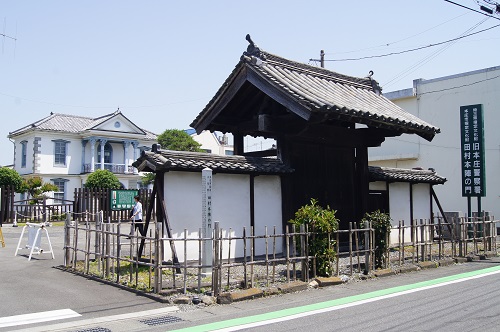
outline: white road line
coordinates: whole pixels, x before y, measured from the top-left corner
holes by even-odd
[[[18,315],[5,317],[0,318],[0,328],[12,326],[16,326],[50,321],[78,317],[82,316],[74,311],[70,309],[62,309],[60,310],[55,310],[35,313]]]
[[[149,316],[153,316],[162,315],[178,311],[179,310],[177,306],[170,306],[162,308],[154,309],[137,312],[133,312],[125,314],[120,314],[111,316],[107,316],[67,322],[50,325],[43,326],[30,328],[30,332],[63,331],[70,329],[76,329],[80,327],[88,326],[92,325],[110,323],[130,319],[135,319],[139,318],[143,319]]]

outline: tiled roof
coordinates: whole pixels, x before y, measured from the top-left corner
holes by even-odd
[[[248,174],[252,173],[263,174],[274,174],[289,173],[294,170],[284,164],[276,158],[260,157],[232,156],[220,156],[208,153],[161,150],[153,149],[153,151],[144,151],[139,159],[132,164],[140,171],[201,171],[205,168],[209,168],[218,173],[231,173]]]
[[[138,160],[132,164],[140,171],[150,171],[154,172],[169,171],[201,171],[205,168],[209,168],[218,173],[231,173],[248,174],[252,173],[265,174],[284,174],[294,172],[292,168],[286,165],[276,158],[270,157],[226,156],[221,156],[207,153],[176,151],[156,149],[154,145],[152,151],[144,151]],[[385,167],[369,166],[369,171],[370,181],[406,182],[419,183],[443,184],[447,181],[446,178],[437,175],[435,171],[429,170],[389,168]]]
[[[9,133],[9,137],[24,133],[31,130],[54,131],[58,132],[79,133],[86,131],[116,115],[116,113],[107,114],[98,118],[92,118],[81,116],[56,113],[51,113],[49,116],[17,130]],[[146,140],[157,140],[157,135],[149,131],[142,129],[146,135],[142,138]]]
[[[370,181],[404,182],[419,183],[443,184],[448,180],[445,178],[440,176],[433,170],[409,169],[392,168],[384,167],[373,166],[369,166]]]
[[[369,77],[365,78],[360,78],[344,75],[321,68],[296,62],[265,52],[254,46],[252,49],[249,45],[249,51],[245,52],[231,74],[213,98],[193,122],[191,126],[195,128],[225,92],[235,77],[241,74],[242,70],[250,70],[282,93],[292,98],[295,102],[308,109],[309,113],[319,113],[346,121],[365,124],[369,126],[400,131],[407,133],[414,133],[430,140],[438,133],[440,129],[405,111],[383,96],[377,82]],[[201,130],[206,128],[196,128]]]

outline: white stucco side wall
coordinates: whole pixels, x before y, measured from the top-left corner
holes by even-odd
[[[255,178],[255,234],[262,235],[266,235],[266,225],[268,237],[272,235],[274,231],[278,234],[283,234],[282,219],[281,181],[279,176],[259,176]],[[273,252],[273,247],[275,247],[277,252],[281,252],[283,243],[282,238],[278,237],[274,243],[272,237],[267,239],[267,252],[270,256]],[[262,255],[266,254],[266,239],[257,239],[255,242],[255,254]]]
[[[184,236],[184,228],[188,231],[188,238],[199,239],[199,231],[202,226],[201,222],[202,204],[202,183],[201,172],[166,172],[165,176],[164,191],[167,210],[173,237],[181,240]],[[214,174],[212,180],[212,191],[213,221],[218,221],[224,237],[241,237],[245,226],[248,237],[250,234],[250,175],[220,174]],[[273,225],[276,225],[277,234],[281,234],[281,199],[280,180],[278,176],[257,176],[254,183],[255,205],[255,234],[264,235],[265,225],[271,234]],[[244,251],[243,240],[231,240],[231,247],[226,241],[223,247],[223,257],[227,257],[231,249],[231,256],[243,257]],[[198,241],[189,241],[187,248],[187,260],[198,260],[199,246]],[[265,240],[256,241],[254,255],[265,254]],[[176,250],[179,260],[184,260],[184,249],[182,241],[176,241]],[[171,252],[169,244],[165,242],[164,259],[171,259]],[[277,241],[276,246],[280,254],[282,250],[282,241]],[[247,240],[247,255],[250,256],[250,240]],[[272,252],[272,242],[270,238],[268,249]]]
[[[389,186],[389,204],[390,214],[392,221],[392,226],[398,226],[400,221],[404,221],[405,227],[410,225],[410,183],[390,183]],[[391,232],[390,239],[390,243],[398,243],[398,232]],[[405,236],[404,234],[405,241],[410,239],[410,233],[409,229],[405,229]]]

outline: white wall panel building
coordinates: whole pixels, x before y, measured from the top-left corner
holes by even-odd
[[[445,211],[458,211],[467,212],[467,200],[462,195],[461,184],[460,113],[460,106],[483,104],[486,163],[486,197],[482,197],[482,209],[490,212],[498,218],[500,214],[500,132],[497,127],[500,122],[500,66],[480,70],[428,80],[422,79],[415,80],[412,88],[403,90],[386,93],[386,97],[407,111],[430,122],[441,129],[441,133],[437,135],[432,142],[427,142],[416,136],[405,135],[405,137],[389,138],[378,148],[371,148],[369,152],[369,159],[370,165],[409,168],[420,167],[424,169],[433,168],[448,180],[445,186],[436,186],[436,193]],[[472,210],[477,211],[477,199],[473,198]]]

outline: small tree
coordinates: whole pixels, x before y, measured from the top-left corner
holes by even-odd
[[[316,256],[316,271],[319,276],[331,276],[333,272],[333,262],[335,258],[335,250],[334,248],[335,242],[333,234],[338,228],[338,220],[335,215],[337,211],[330,209],[329,205],[325,208],[318,205],[316,199],[311,199],[310,204],[302,206],[295,214],[295,218],[289,221],[291,223],[297,226],[304,225],[309,225],[309,230],[314,233],[309,239],[309,254]]]
[[[362,220],[361,219],[362,226],[368,227],[368,225],[371,221],[371,226],[375,232],[374,246],[375,244],[375,268],[382,268],[386,265],[387,259],[387,252],[389,244],[389,238],[392,225],[390,215],[377,210],[371,213],[366,213]]]
[[[13,169],[6,167],[0,167],[0,186],[10,186],[14,187],[15,190],[19,192],[21,188],[23,181],[22,177],[18,174],[18,172]]]
[[[107,170],[98,169],[89,175],[85,184],[85,188],[97,188],[118,189],[122,187],[122,186],[115,174]]]
[[[201,148],[201,144],[197,142],[187,133],[183,130],[173,129],[168,129],[158,136],[158,142],[162,148],[170,150],[180,151],[203,152]]]
[[[50,197],[46,193],[59,190],[57,186],[51,183],[43,182],[42,178],[38,176],[32,176],[34,177],[25,178],[23,181],[19,191],[22,192],[27,192],[30,200],[30,204],[39,204],[42,199]]]
[[[146,186],[151,184],[154,182],[156,174],[151,172],[146,172],[141,175],[141,180],[142,184]]]

